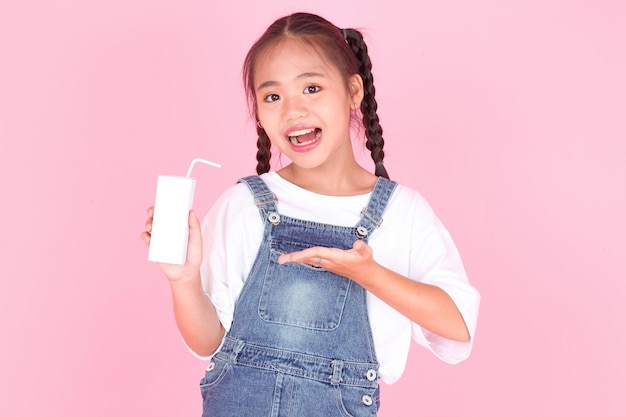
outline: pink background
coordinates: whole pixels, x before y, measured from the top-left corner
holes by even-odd
[[[1,186],[0,247],[3,265],[0,292],[0,416],[198,416],[201,408],[197,384],[206,365],[192,357],[182,345],[173,322],[168,285],[138,238],[160,174],[183,175],[194,156],[223,163],[223,170],[197,166],[196,209],[203,215],[221,190],[254,170],[254,128],[247,116],[240,80],[241,63],[248,48],[274,18],[301,9],[320,13],[340,26],[364,27],[372,54],[390,176],[423,192],[455,237],[473,283],[481,290],[483,301],[474,353],[467,362],[450,367],[415,345],[405,377],[397,384],[383,387],[382,417],[427,416],[625,416],[626,361],[624,244],[626,201],[626,9],[623,1],[496,0],[384,1],[290,0],[217,2],[157,0],[2,0],[0,7],[0,176]]]

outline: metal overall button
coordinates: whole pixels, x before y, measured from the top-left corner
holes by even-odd
[[[268,217],[269,222],[273,224],[274,225],[278,225],[280,222],[280,216],[275,212],[271,212],[270,214],[269,212],[267,219]]]
[[[213,370],[215,367],[215,363],[213,362],[211,362],[208,366],[206,370],[209,372]]]
[[[365,227],[361,226],[358,226],[356,229],[356,233],[357,237],[362,238],[366,237],[368,235],[368,231]]]
[[[363,395],[361,400],[364,405],[369,406],[373,404],[373,399],[368,395]]]
[[[372,369],[371,369],[366,372],[366,377],[369,381],[373,381],[376,379],[377,375],[377,374],[376,370]]]

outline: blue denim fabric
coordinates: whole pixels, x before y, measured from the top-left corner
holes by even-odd
[[[359,223],[354,227],[343,227],[300,220],[278,215],[276,197],[257,175],[239,180],[247,184],[254,196],[265,225],[263,242],[235,307],[233,322],[220,350],[214,357],[201,383],[205,417],[301,417],[316,416],[375,417],[379,407],[378,366],[368,317],[365,290],[353,281],[318,267],[297,263],[278,265],[277,260],[280,255],[314,246],[323,246],[350,249],[357,238],[365,240],[382,220],[382,214],[397,183],[382,178],[378,180],[367,207],[363,210]]]

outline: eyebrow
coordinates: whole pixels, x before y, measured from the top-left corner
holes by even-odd
[[[307,72],[301,74],[296,77],[296,80],[306,79],[311,78],[323,78],[324,76],[323,74],[314,72]],[[259,85],[256,89],[259,90],[270,88],[275,86],[279,84],[279,82],[275,81],[266,81]]]

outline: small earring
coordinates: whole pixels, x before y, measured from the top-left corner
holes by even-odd
[[[260,120],[257,120],[257,126],[262,129],[263,129],[263,125],[262,127]]]

